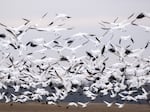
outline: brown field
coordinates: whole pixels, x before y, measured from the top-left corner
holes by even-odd
[[[57,106],[44,104],[34,103],[21,104],[17,103],[13,104],[8,104],[0,103],[0,112],[150,112],[150,105],[146,105],[140,104],[141,105],[130,104],[126,104],[124,108],[118,109],[115,105],[109,108],[104,104],[93,103],[88,105],[89,106],[85,108],[79,107],[72,107],[66,108],[67,104],[60,104]]]

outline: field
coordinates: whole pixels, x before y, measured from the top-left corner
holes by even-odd
[[[66,108],[67,106],[67,104],[60,104],[56,106],[55,105],[51,105],[35,103],[31,103],[21,104],[17,103],[13,104],[7,104],[1,103],[0,106],[0,112],[150,112],[150,105],[146,105],[142,104],[139,105],[135,104],[126,104],[125,107],[124,107],[120,109],[118,108],[114,105],[113,106],[108,108],[105,104],[101,104],[95,103],[89,104],[88,107],[84,108],[80,107],[72,107]]]

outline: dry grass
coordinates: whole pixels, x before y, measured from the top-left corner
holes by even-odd
[[[85,108],[79,107],[72,107],[66,108],[67,106],[67,104],[61,104],[58,106],[50,105],[35,103],[20,104],[18,103],[12,104],[8,104],[0,103],[0,112],[150,112],[150,105],[140,105],[130,104],[126,104],[124,108],[118,109],[115,105],[109,108],[104,104],[93,103],[88,105],[89,106]]]

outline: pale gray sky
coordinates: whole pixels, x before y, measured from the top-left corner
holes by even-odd
[[[8,23],[13,23],[20,22],[22,17],[29,18],[38,18],[47,11],[49,13],[48,18],[53,18],[54,17],[56,13],[65,13],[73,17],[75,23],[76,23],[80,22],[77,20],[81,20],[80,24],[83,25],[91,24],[95,25],[96,24],[98,20],[108,18],[114,18],[118,16],[121,17],[125,17],[129,16],[133,12],[137,13],[142,12],[149,12],[150,10],[150,0],[0,0],[1,1],[0,14],[0,21]]]

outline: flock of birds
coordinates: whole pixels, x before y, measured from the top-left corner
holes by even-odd
[[[135,42],[134,38],[130,35],[126,36],[120,36],[118,43],[119,44],[115,44],[111,41],[115,38],[114,30],[118,30],[121,32],[125,31],[125,28],[130,25],[144,29],[148,33],[150,33],[150,27],[139,24],[135,21],[141,20],[144,18],[150,18],[150,14],[146,13],[141,13],[136,16],[133,14],[123,21],[119,22],[117,17],[113,22],[100,21],[101,29],[106,32],[100,37],[96,36],[95,34],[89,33],[80,32],[64,38],[60,33],[60,31],[65,31],[72,30],[74,27],[65,27],[65,21],[71,18],[70,16],[63,14],[57,14],[55,18],[45,27],[40,27],[38,23],[34,24],[31,20],[23,18],[24,24],[18,27],[13,27],[0,23],[1,29],[5,30],[5,33],[0,33],[0,58],[1,56],[0,65],[0,100],[6,103],[13,102],[20,102],[22,103],[30,101],[46,102],[48,104],[52,104],[56,105],[60,102],[64,100],[70,95],[76,92],[80,92],[80,95],[83,95],[90,99],[89,101],[84,103],[80,101],[76,102],[68,102],[67,108],[70,106],[79,106],[86,107],[90,101],[94,101],[99,95],[102,99],[104,95],[110,97],[103,101],[109,108],[113,103],[119,107],[117,108],[122,108],[125,103],[132,102],[139,102],[140,100],[144,100],[149,102],[149,97],[150,93],[149,89],[147,89],[150,85],[150,57],[143,57],[143,53],[147,51],[150,41],[147,42],[143,48],[134,49],[132,48]],[[54,33],[54,39],[45,40],[44,38],[37,38],[33,39],[30,36],[30,40],[23,41],[27,34],[30,30],[40,32]],[[87,46],[92,45],[96,47],[93,49],[85,50],[84,55],[79,57],[76,55],[78,54],[77,50],[82,49]],[[113,64],[109,64],[109,61],[112,55],[117,59]],[[107,38],[108,33],[112,35],[107,42],[102,42],[102,38]],[[78,45],[73,44],[77,41],[80,41],[82,38],[84,41]],[[71,55],[66,55],[62,53],[67,50],[68,50]],[[40,22],[46,17],[48,13],[45,13],[40,20]],[[131,43],[124,47],[121,45],[126,42]],[[54,52],[58,55],[54,56],[48,56],[53,52]],[[111,103],[109,100],[109,98],[114,100]]]

